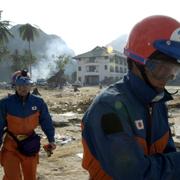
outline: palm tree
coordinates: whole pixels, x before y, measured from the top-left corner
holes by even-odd
[[[16,70],[22,69],[21,64],[21,58],[18,50],[16,48],[14,52],[14,53],[10,55],[11,60],[12,58],[12,62],[13,62],[11,67],[13,72],[18,71]]]
[[[24,54],[20,54],[18,50],[19,49],[15,49],[14,53],[11,54],[10,57],[12,60],[12,64],[11,69],[14,71],[16,71],[20,69],[28,69],[29,65],[29,60],[28,62],[29,58],[30,60],[29,53],[26,49],[24,52]],[[33,55],[33,61],[36,61],[36,59]]]
[[[33,58],[31,50],[31,42],[33,42],[35,37],[37,37],[39,35],[38,30],[38,29],[34,27],[30,24],[26,23],[28,24],[21,25],[19,28],[19,32],[20,36],[21,37],[23,41],[27,41],[28,43],[29,53],[30,57],[29,70],[31,77],[32,75],[31,66],[33,62]]]
[[[7,48],[6,49],[5,44],[9,41],[9,37],[13,37],[13,36],[9,30],[10,22],[11,21],[5,21],[7,20],[2,21],[1,19],[1,15],[2,11],[0,9],[0,58],[2,58],[2,56],[8,53]]]

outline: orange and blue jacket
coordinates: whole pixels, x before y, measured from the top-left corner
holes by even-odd
[[[21,97],[20,97],[16,94],[14,94],[2,99],[0,102],[0,143],[2,143],[3,129],[7,126],[9,131],[16,135],[28,135],[32,133],[35,128],[36,128],[39,124],[47,137],[49,142],[54,142],[54,138],[55,130],[53,126],[52,120],[50,115],[46,104],[42,98],[31,94],[29,94],[25,101],[22,101]],[[5,142],[5,148],[12,150],[13,147],[12,143],[8,143],[8,141],[12,141],[12,138],[8,138],[6,135]]]
[[[180,152],[177,152],[172,138],[168,121],[168,116],[166,102],[172,99],[171,95],[165,90],[160,94],[147,85],[146,83],[130,72],[124,77],[123,82],[118,82],[104,90],[94,100],[84,115],[82,122],[82,140],[84,152],[82,165],[89,173],[91,180],[108,180],[112,179],[119,180],[180,180]]]

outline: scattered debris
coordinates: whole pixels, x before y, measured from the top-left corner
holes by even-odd
[[[83,157],[83,153],[77,153],[76,155],[82,159]]]
[[[56,144],[64,145],[72,141],[76,140],[76,138],[75,137],[71,137],[57,134],[56,133],[55,138]]]
[[[81,114],[70,112],[66,112],[68,113],[60,114],[51,114],[54,126],[57,127],[64,127],[72,125],[76,125],[76,123],[78,127],[80,122],[81,122],[83,114]]]
[[[73,86],[74,88],[74,92],[80,91],[77,86]]]

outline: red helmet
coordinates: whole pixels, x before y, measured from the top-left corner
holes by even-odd
[[[145,64],[151,54],[157,50],[175,59],[176,59],[177,63],[180,63],[180,23],[176,20],[170,17],[166,16],[158,15],[154,15],[156,16],[151,16],[144,19],[135,25],[130,34],[129,37],[127,44],[124,50],[125,55],[131,59],[139,63],[144,64]]]

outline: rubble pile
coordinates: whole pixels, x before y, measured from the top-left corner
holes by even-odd
[[[169,118],[169,122],[172,135],[176,146],[178,151],[180,151],[180,93],[179,93],[173,96],[174,100],[169,102],[168,104],[169,114],[168,113]]]
[[[58,114],[51,113],[51,118],[52,116],[53,123],[55,127],[64,127],[73,125],[74,126],[79,126],[81,122],[83,114],[74,113],[72,112],[68,112],[70,113]]]
[[[50,112],[55,113],[60,113],[73,112],[84,113],[93,100],[95,96],[99,93],[99,89],[96,87],[90,89],[86,87],[82,87],[84,88],[79,88],[79,90],[78,92],[74,92],[72,89],[68,88],[62,90],[56,91],[54,91],[53,95],[49,96],[44,94],[47,93],[43,91],[43,97],[45,100],[49,108]]]
[[[174,108],[180,108],[180,96],[175,96],[173,101],[170,101],[168,104],[169,109]]]

